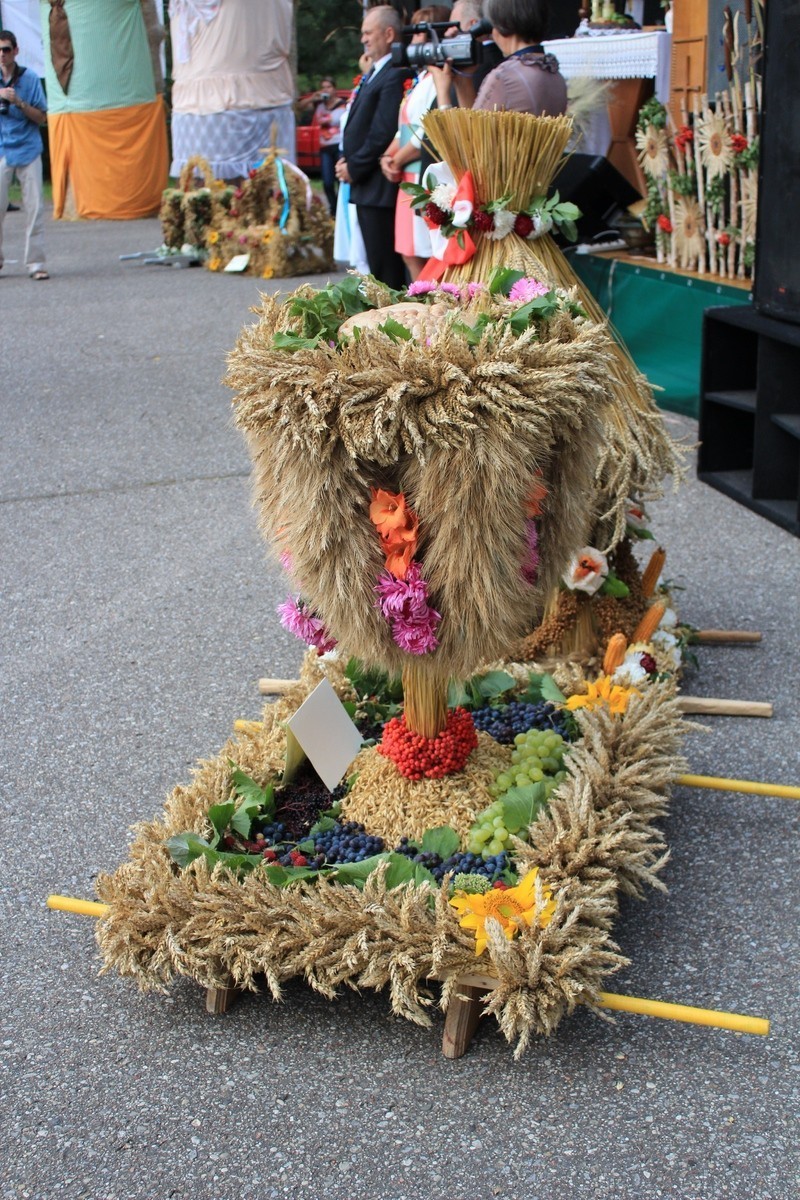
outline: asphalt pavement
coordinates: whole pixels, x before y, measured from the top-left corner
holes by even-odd
[[[167,996],[145,995],[114,975],[100,977],[91,919],[47,910],[48,892],[92,897],[94,875],[125,860],[131,824],[157,814],[169,789],[224,743],[235,718],[259,716],[258,676],[294,675],[302,652],[274,615],[284,587],[264,556],[250,503],[247,452],[230,419],[230,395],[221,382],[228,353],[258,298],[258,280],[119,261],[120,254],[151,250],[160,242],[158,221],[47,223],[49,282],[31,283],[20,264],[23,214],[6,217],[6,266],[0,274],[0,574],[2,598],[2,762],[0,1197],[4,1200],[252,1200],[324,1195],[334,1200],[658,1200],[794,1200],[799,1193],[797,1120],[800,1094],[797,801],[679,788],[665,828],[673,853],[664,875],[669,891],[624,904],[616,935],[632,966],[608,984],[616,991],[770,1017],[767,1039],[621,1014],[613,1024],[581,1010],[516,1062],[493,1020],[483,1023],[467,1055],[453,1063],[441,1057],[442,1018],[427,1032],[392,1016],[386,995],[348,994],[329,1004],[301,984],[289,986],[284,1004],[249,995],[223,1016],[208,1016],[198,987],[179,981]],[[688,737],[686,755],[695,773],[799,784],[800,542],[693,479],[653,507],[653,530],[668,549],[666,574],[678,585],[682,616],[697,627],[760,630],[760,646],[701,648],[683,689],[691,694],[772,701],[772,720],[716,717]],[[695,439],[695,423],[668,415],[673,432]],[[293,281],[270,281],[269,290],[290,290]]]

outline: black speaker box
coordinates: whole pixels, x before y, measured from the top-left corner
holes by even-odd
[[[587,240],[613,227],[615,217],[630,205],[641,199],[639,192],[602,156],[575,153],[567,157],[555,177],[554,184],[562,201],[569,201],[577,205],[583,215],[578,222],[579,238]]]
[[[766,19],[755,266],[754,306],[762,315],[800,324],[800,242],[794,224],[800,209],[800,94],[797,77],[800,60],[800,0],[770,0],[765,9]]]

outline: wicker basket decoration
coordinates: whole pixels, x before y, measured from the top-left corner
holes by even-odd
[[[204,249],[206,242],[206,234],[216,213],[226,213],[231,204],[234,189],[215,179],[208,161],[200,156],[193,156],[186,162],[179,177],[178,186],[164,190],[160,214],[164,244],[171,249],[180,249],[186,245],[194,249]]]
[[[232,201],[227,211],[218,210],[204,238],[209,251],[205,266],[212,271],[223,270],[236,255],[249,254],[245,273],[267,278],[314,274],[333,269],[333,221],[324,202],[312,192],[308,178],[292,163],[272,149],[263,161],[233,193]]]

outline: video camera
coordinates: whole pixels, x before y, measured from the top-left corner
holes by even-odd
[[[424,23],[403,27],[402,35],[409,38],[418,33],[426,32],[430,39],[420,44],[393,43],[391,49],[391,65],[418,68],[430,66],[443,66],[449,58],[455,67],[473,65],[481,62],[483,58],[482,40],[492,29],[491,23],[484,19],[478,22],[467,32],[459,31],[455,36],[446,38],[439,36],[456,25],[452,21]]]

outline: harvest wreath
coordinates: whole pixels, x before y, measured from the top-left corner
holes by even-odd
[[[486,242],[477,242],[473,277],[422,280],[400,295],[369,279],[348,278],[318,291],[302,287],[283,304],[265,296],[255,324],[243,332],[229,362],[236,420],[249,445],[261,528],[295,593],[280,608],[283,623],[310,645],[301,682],[170,796],[163,818],[139,827],[127,864],[98,879],[98,938],[104,963],[147,988],[162,988],[177,974],[211,989],[254,989],[261,975],[276,998],[286,980],[299,976],[328,997],[340,987],[389,989],[394,1012],[425,1025],[437,979],[443,1008],[458,1010],[466,978],[479,966],[487,993],[485,1006],[520,1053],[534,1033],[549,1033],[576,1004],[607,1005],[601,980],[626,962],[610,935],[620,896],[655,884],[667,851],[656,826],[677,771],[681,723],[674,689],[675,656],[667,606],[633,566],[625,535],[635,531],[641,501],[676,460],[648,390],[564,270],[547,235],[528,241],[512,230],[504,239],[511,262],[487,261]],[[339,719],[334,690],[359,722],[349,782],[329,798],[312,773],[299,771],[293,714],[323,676]],[[527,164],[511,211],[521,212],[546,190],[569,130],[563,120],[494,113],[501,135],[491,155],[513,181]],[[481,196],[506,195],[481,173],[487,130],[480,113],[430,127],[451,143],[448,163],[461,180],[465,145]],[[593,637],[565,656],[561,595],[578,591],[588,599],[576,619]],[[552,666],[542,670],[527,639],[544,620]]]

